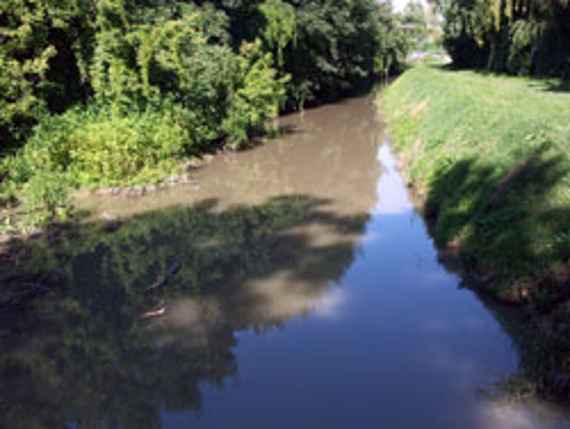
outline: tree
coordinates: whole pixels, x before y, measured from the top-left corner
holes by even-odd
[[[428,36],[428,29],[427,16],[423,4],[419,1],[411,1],[405,7],[401,15],[401,22],[405,29],[411,34],[412,42],[418,47]]]
[[[570,74],[570,3],[565,0],[551,0],[547,1],[531,0],[438,0],[437,5],[446,18],[444,43],[457,66],[480,67],[495,71],[519,74],[548,75],[568,78]]]

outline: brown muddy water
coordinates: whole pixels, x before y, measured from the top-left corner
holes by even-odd
[[[222,155],[194,174],[196,182],[134,200],[91,198],[81,204],[94,212],[92,218],[58,241],[13,244],[25,259],[21,264],[31,272],[58,278],[56,289],[35,302],[32,312],[0,313],[0,428],[171,428],[321,428],[554,429],[570,427],[569,421],[553,407],[536,402],[511,403],[498,399],[496,385],[517,372],[519,360],[516,343],[508,336],[508,316],[484,304],[473,292],[460,288],[461,279],[441,265],[422,219],[414,210],[370,97],[345,101],[281,119],[286,135],[249,151]],[[97,225],[96,218],[119,219],[122,225],[112,232]]]

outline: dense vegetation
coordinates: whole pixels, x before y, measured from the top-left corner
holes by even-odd
[[[523,336],[531,353],[525,353],[525,367],[540,390],[565,394],[569,386],[561,375],[569,373],[570,344],[568,340],[568,286],[570,279],[570,158],[566,147],[570,137],[570,94],[556,91],[559,81],[493,76],[467,71],[454,71],[440,67],[419,66],[407,72],[388,89],[382,102],[390,123],[395,146],[405,162],[407,178],[417,194],[422,208],[429,221],[437,243],[460,261],[463,274],[481,288],[504,302],[525,305],[530,311],[533,331]]]
[[[95,1],[7,0],[0,3],[0,182],[2,203],[24,200],[28,212],[44,206],[47,218],[63,213],[62,206],[69,187],[110,185],[155,181],[167,172],[172,173],[181,159],[200,153],[221,142],[236,148],[246,144],[252,135],[264,131],[281,110],[302,108],[305,103],[334,99],[354,89],[361,81],[392,72],[401,65],[408,45],[393,16],[389,4],[378,4],[373,0],[331,1],[268,0],[250,1],[101,0]]]
[[[435,0],[445,19],[445,46],[457,66],[483,68],[493,71],[529,75],[546,75],[566,78],[570,78],[570,3],[566,0]]]

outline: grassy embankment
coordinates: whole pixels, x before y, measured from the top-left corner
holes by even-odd
[[[540,330],[541,344],[536,346],[548,360],[539,362],[537,370],[567,386],[561,374],[570,373],[570,341],[566,339],[570,330],[570,159],[567,146],[570,142],[570,92],[565,92],[558,82],[493,76],[467,71],[454,71],[436,66],[418,66],[405,73],[385,92],[381,101],[395,147],[405,165],[404,172],[417,197],[418,204],[428,220],[437,244],[460,262],[463,269],[479,286],[504,302],[523,304],[535,317],[530,318]],[[553,380],[542,379],[546,385],[552,386]],[[535,352],[533,360],[541,359]]]

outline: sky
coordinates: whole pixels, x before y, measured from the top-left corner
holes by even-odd
[[[396,11],[402,11],[405,6],[410,0],[393,0],[393,4]],[[425,4],[425,0],[421,0],[423,1],[421,2]]]

